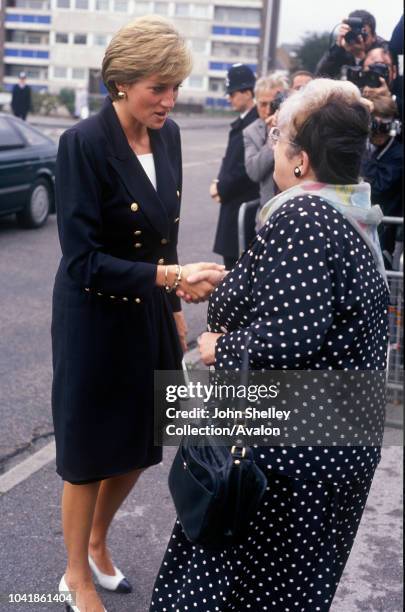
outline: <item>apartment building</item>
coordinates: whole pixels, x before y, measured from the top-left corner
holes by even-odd
[[[115,31],[130,20],[140,15],[153,13],[168,17],[187,38],[194,57],[193,72],[183,85],[181,96],[182,101],[213,106],[225,106],[224,81],[227,69],[235,62],[244,62],[257,71],[261,26],[262,0],[200,0],[193,2],[162,0],[0,0],[2,4],[0,15],[0,27],[4,29],[0,37],[0,61],[3,54],[3,86],[9,90],[17,80],[19,72],[25,71],[32,88],[56,93],[65,87],[76,88],[88,88],[93,92],[104,92],[100,79],[100,67],[105,48]]]

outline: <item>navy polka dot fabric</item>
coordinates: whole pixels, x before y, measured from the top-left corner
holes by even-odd
[[[388,333],[388,291],[366,244],[347,220],[321,198],[309,195],[288,201],[274,214],[211,297],[208,314],[209,330],[224,333],[216,345],[216,369],[239,370],[247,338],[251,336],[248,350],[251,370],[358,370],[385,370]],[[380,447],[358,445],[354,447],[254,447],[256,461],[267,476],[268,486],[263,501],[243,541],[226,549],[208,550],[188,542],[177,520],[156,581],[150,609],[155,612],[190,611],[210,612],[223,611],[328,612],[354,540],[365,505],[373,476],[380,458]]]

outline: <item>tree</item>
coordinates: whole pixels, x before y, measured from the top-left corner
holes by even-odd
[[[314,73],[317,65],[319,61],[324,54],[330,47],[330,34],[327,32],[321,33],[311,32],[307,32],[301,40],[301,45],[296,49],[297,69],[307,70]]]

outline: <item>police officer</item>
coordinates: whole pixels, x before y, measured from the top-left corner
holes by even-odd
[[[243,202],[259,198],[259,186],[250,179],[245,171],[244,156],[243,130],[259,117],[254,100],[255,75],[248,66],[239,63],[232,66],[227,73],[226,89],[232,108],[239,113],[239,117],[231,124],[227,147],[218,176],[210,185],[210,196],[220,204],[220,210],[214,246],[214,252],[223,256],[226,268],[231,270],[238,258],[238,214],[240,206]]]

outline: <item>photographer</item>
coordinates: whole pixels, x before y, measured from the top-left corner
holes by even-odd
[[[340,79],[343,66],[361,66],[368,51],[383,44],[384,40],[376,34],[376,20],[372,14],[363,10],[357,10],[350,13],[348,18],[341,23],[338,30],[336,41],[320,60],[316,69],[316,76],[328,76],[332,78]]]
[[[243,133],[245,156],[245,166],[247,174],[252,181],[260,184],[260,205],[258,213],[263,205],[275,195],[275,185],[273,180],[274,160],[273,149],[269,146],[268,139],[269,130],[275,125],[275,119],[278,108],[285,97],[289,87],[287,79],[282,72],[277,71],[270,75],[259,79],[256,84],[255,95],[259,118],[244,129]]]
[[[375,96],[392,96],[396,103],[399,116],[402,118],[402,88],[398,86],[398,69],[393,60],[392,54],[387,46],[374,49],[369,52],[364,60],[363,83],[362,92],[364,97],[369,98]],[[374,78],[372,73],[378,75],[378,81]]]
[[[361,173],[363,177],[371,186],[371,200],[373,204],[379,204],[385,216],[402,216],[402,198],[401,194],[403,157],[402,146],[399,140],[400,124],[396,119],[397,115],[396,104],[390,95],[381,96],[375,94],[369,97],[373,104],[370,142],[371,146],[368,153],[362,164]],[[396,253],[402,251],[403,238],[401,229],[396,226],[388,225],[380,225],[380,240],[386,263],[389,267],[398,268]]]

